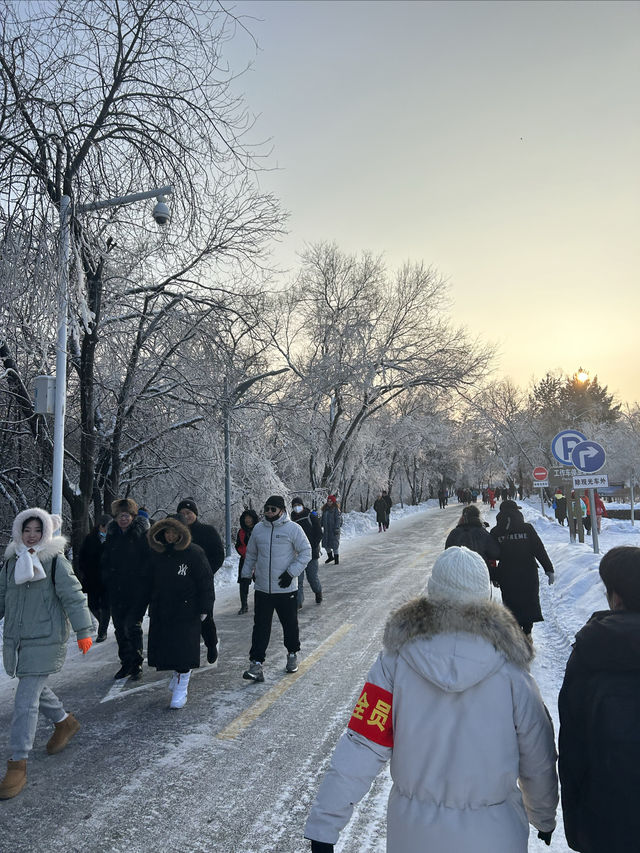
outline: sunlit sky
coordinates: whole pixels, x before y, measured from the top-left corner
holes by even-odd
[[[262,189],[274,191],[290,214],[289,233],[274,255],[280,264],[294,270],[303,244],[334,240],[344,251],[383,253],[390,271],[409,260],[432,264],[450,281],[454,319],[499,347],[496,374],[509,376],[522,388],[555,368],[571,374],[582,365],[626,402],[640,400],[639,360],[640,178],[640,2],[509,2],[421,2],[417,0],[238,0],[234,12],[244,16],[259,48],[241,31],[225,50],[234,69],[249,61],[253,65],[234,85],[256,117],[251,139],[271,139],[270,171],[259,178]]]

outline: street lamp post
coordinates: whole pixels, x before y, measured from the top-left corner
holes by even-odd
[[[71,198],[63,194],[59,207],[60,229],[57,305],[58,315],[56,355],[56,376],[54,422],[52,489],[51,505],[53,514],[62,516],[62,496],[64,461],[64,435],[66,403],[67,349],[70,238],[71,210]],[[159,225],[166,225],[171,217],[164,197],[173,193],[173,187],[168,185],[155,189],[76,206],[76,212],[81,213],[111,207],[124,205],[155,197],[159,200],[153,211],[154,218]]]

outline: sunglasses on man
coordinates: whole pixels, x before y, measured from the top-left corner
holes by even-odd
[[[275,513],[277,512],[282,508],[274,506],[270,505],[265,505],[264,508],[264,512]]]

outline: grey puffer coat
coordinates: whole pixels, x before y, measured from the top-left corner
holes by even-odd
[[[38,557],[46,575],[45,579],[19,584],[15,583],[16,544],[11,542],[5,552],[6,563],[0,573],[0,618],[4,616],[3,663],[8,676],[46,675],[59,671],[64,664],[70,631],[69,621],[79,640],[89,637],[93,634],[92,621],[80,583],[63,553],[66,542],[63,536],[55,536],[39,550]],[[54,557],[56,557],[55,586],[52,581],[51,570]]]
[[[255,571],[255,590],[266,593],[290,593],[298,588],[296,579],[312,558],[311,546],[302,528],[296,523],[290,520],[285,513],[273,522],[263,520],[254,527],[246,549],[245,560],[241,573],[243,578],[251,578]],[[290,585],[283,588],[279,586],[278,579],[285,570],[294,578]]]
[[[528,821],[543,832],[554,829],[558,795],[553,728],[535,682],[527,670],[534,653],[511,614],[501,605],[491,602],[462,605],[417,598],[392,615],[385,632],[385,648],[370,671],[345,735],[339,742],[305,827],[305,837],[332,844],[386,761],[390,759],[393,784],[389,799],[387,818],[387,850],[394,853],[527,853]]]

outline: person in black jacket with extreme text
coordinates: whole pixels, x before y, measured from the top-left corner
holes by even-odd
[[[220,536],[214,526],[198,521],[199,510],[193,498],[184,498],[178,505],[177,510],[182,521],[188,526],[192,542],[203,549],[210,567],[213,577],[222,565],[225,557],[224,547]],[[214,663],[218,657],[218,642],[217,631],[213,615],[213,602],[211,608],[201,626],[201,634],[207,648],[207,659],[210,664]],[[213,601],[215,602],[215,587],[214,589]]]
[[[500,546],[499,564],[494,578],[501,590],[503,602],[512,612],[526,635],[531,638],[533,622],[543,621],[539,598],[538,561],[544,570],[551,585],[555,580],[554,567],[539,536],[532,525],[525,522],[520,509],[514,501],[506,500],[501,503],[495,526],[491,531]]]
[[[567,666],[559,698],[560,731],[559,736],[559,769],[565,835],[570,848],[583,853],[628,853],[640,849],[640,811],[638,804],[640,785],[640,547],[619,546],[609,550],[601,560],[599,570],[605,587],[610,610],[596,612],[578,633]]]
[[[140,680],[142,673],[143,649],[142,620],[145,612],[140,610],[140,604],[145,566],[149,553],[145,527],[142,519],[137,516],[138,508],[134,501],[128,498],[114,501],[110,509],[115,520],[109,524],[101,558],[102,578],[107,590],[116,637],[121,667],[114,677],[118,679],[130,676],[133,681]]]

